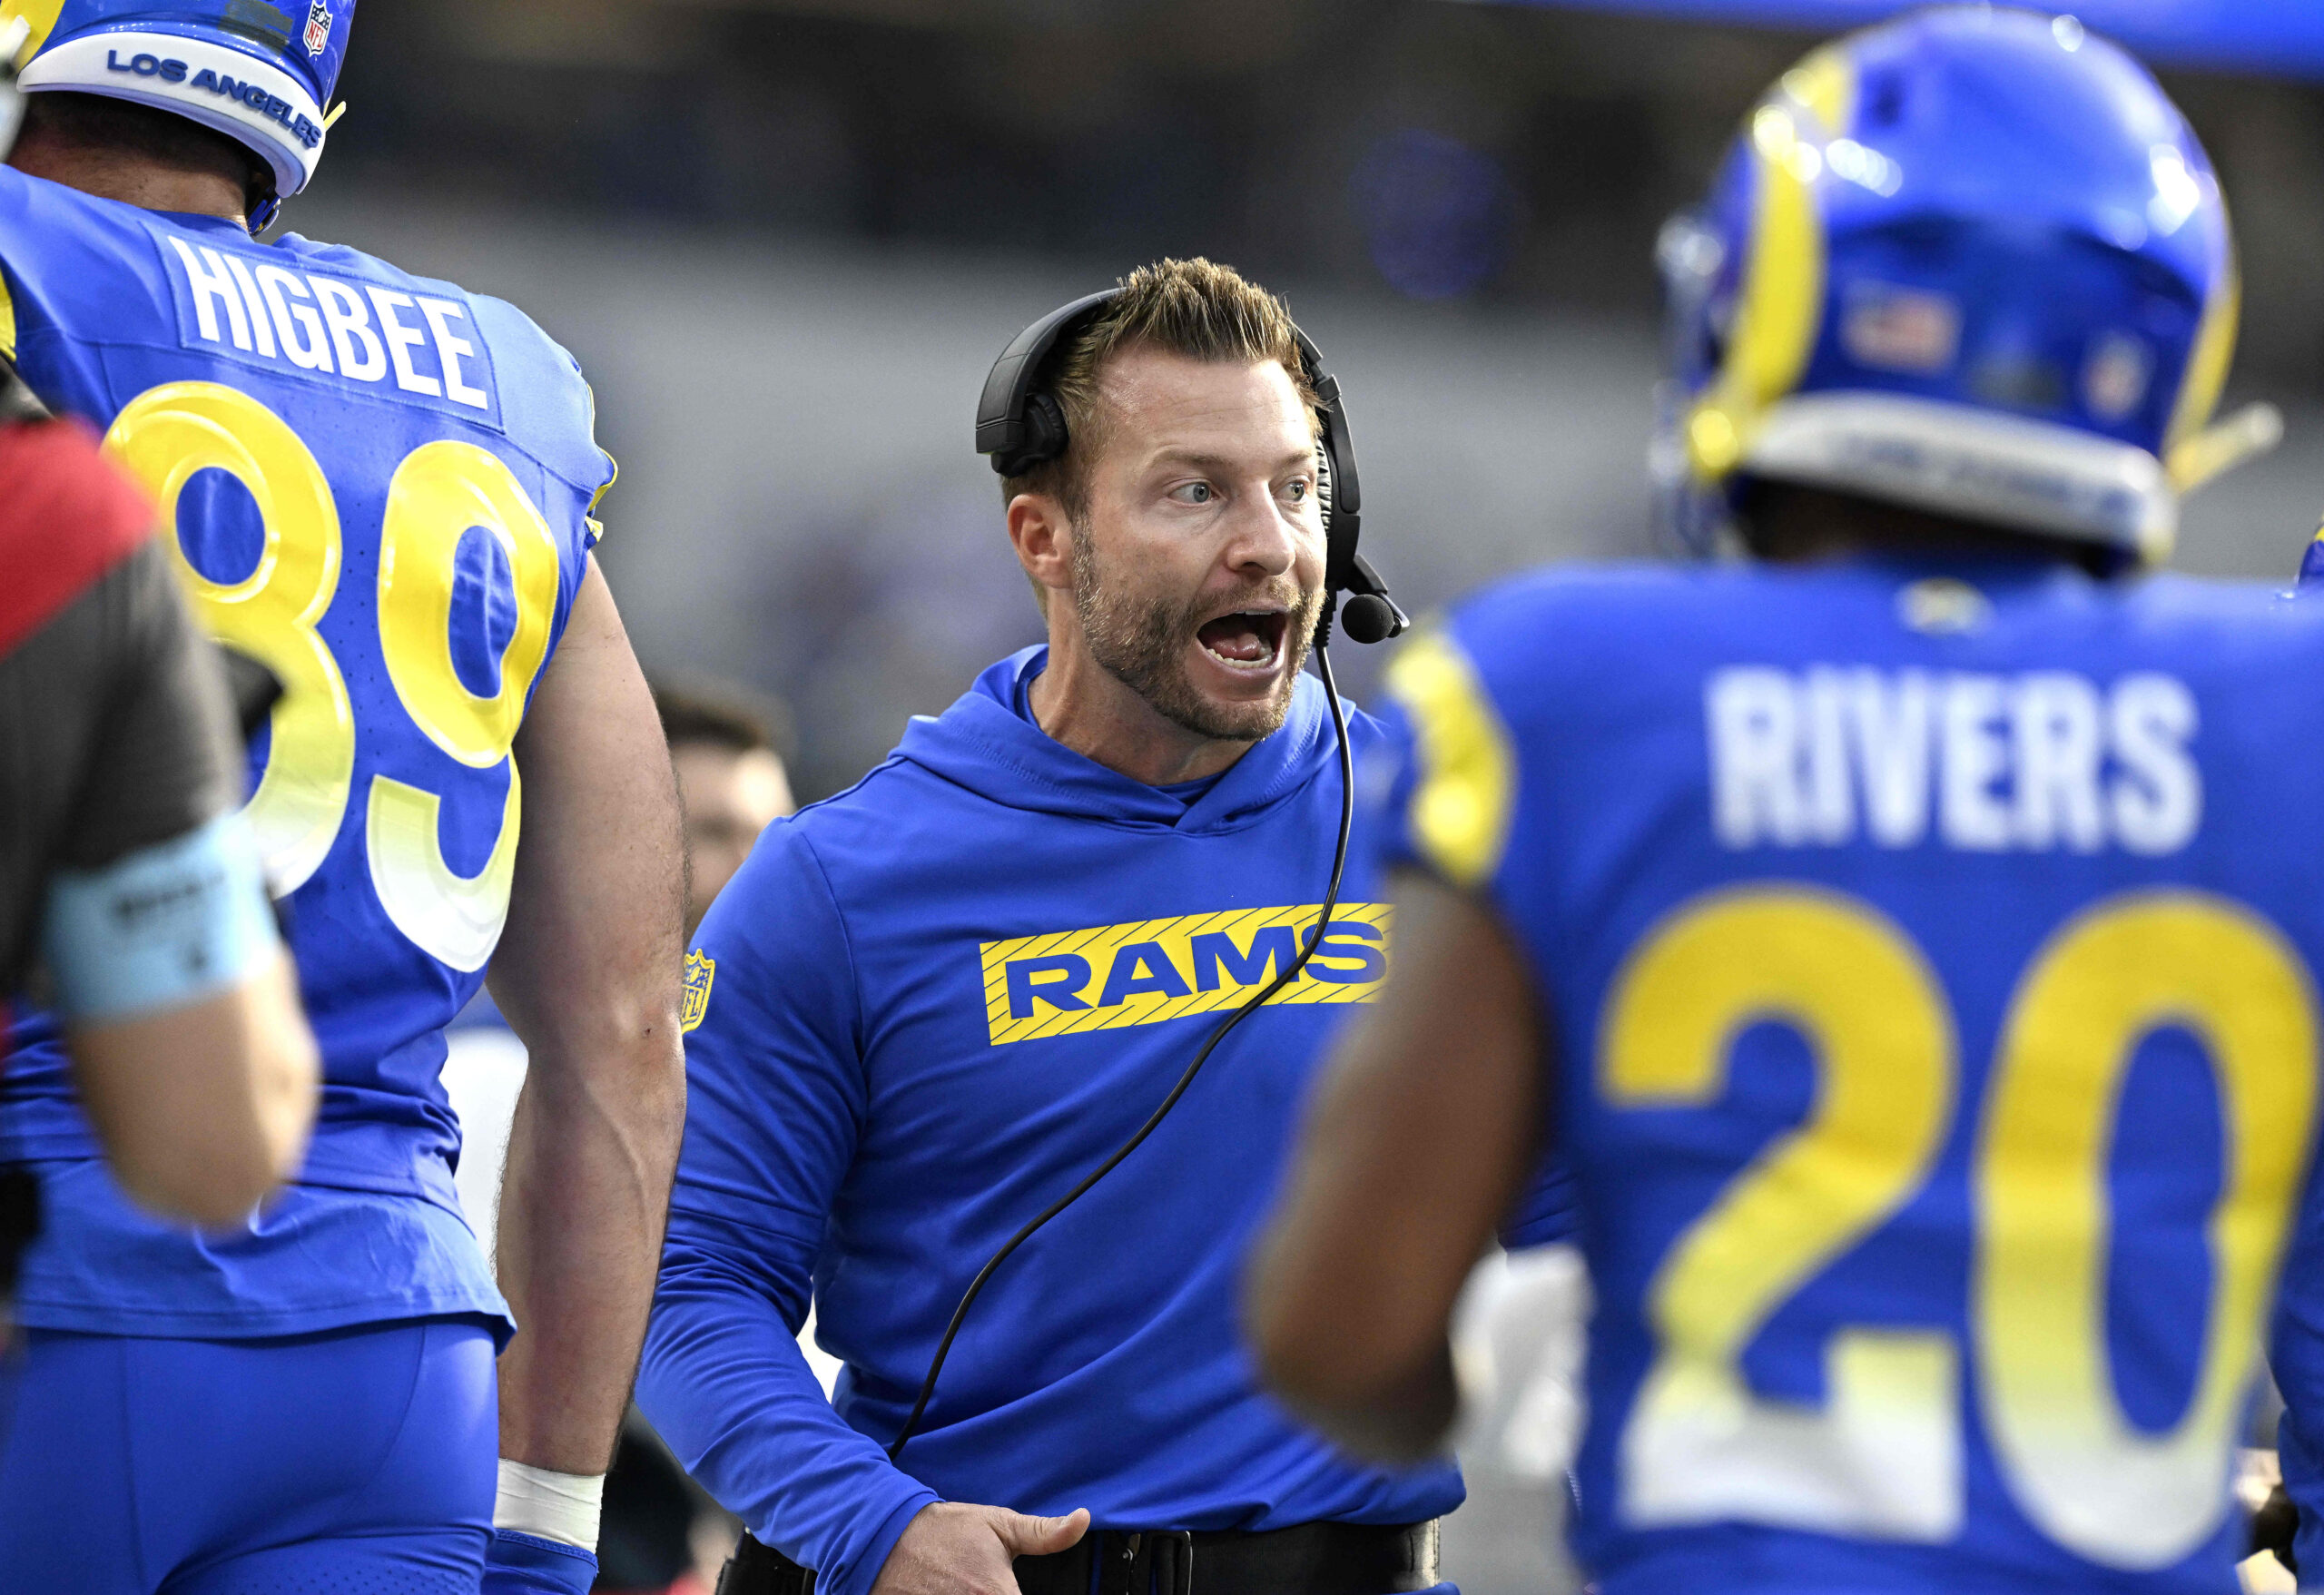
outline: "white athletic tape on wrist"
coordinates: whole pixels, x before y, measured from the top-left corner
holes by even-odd
[[[595,1553],[597,1541],[606,1475],[583,1476],[559,1472],[500,1459],[499,1462],[493,1527],[518,1531],[575,1546]]]

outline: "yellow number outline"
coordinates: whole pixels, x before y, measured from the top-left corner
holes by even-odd
[[[1980,1407],[2011,1492],[2043,1532],[2089,1561],[2133,1570],[2167,1566],[2199,1549],[2228,1511],[2223,1480],[2276,1271],[2288,1241],[2317,1116],[2318,1005],[2312,980],[2295,948],[2252,910],[2205,892],[2131,892],[2094,904],[2055,934],[2021,976],[2005,1014],[1969,1170],[1975,1235],[1969,1311]],[[1599,1046],[1600,1092],[1617,1108],[1703,1105],[1721,1094],[1732,1039],[1749,1023],[1777,1019],[1806,1032],[1817,1054],[1817,1098],[1807,1121],[1738,1173],[1668,1250],[1644,1303],[1658,1350],[1620,1437],[1622,1514],[1641,1525],[1738,1519],[1824,1531],[1940,1543],[1957,1535],[1963,1510],[1958,1351],[1946,1334],[1838,1327],[1827,1342],[1828,1399],[1820,1412],[1757,1398],[1740,1375],[1738,1357],[1774,1311],[1915,1195],[1951,1129],[1958,1061],[1943,989],[1907,934],[1866,903],[1820,889],[1773,884],[1709,894],[1678,909],[1641,940],[1610,988]],[[2141,1039],[2168,1024],[2196,1033],[2216,1079],[2228,1142],[2225,1186],[2208,1225],[2215,1275],[2194,1398],[2169,1433],[2140,1434],[2122,1411],[2108,1361],[2105,1324],[2106,1181],[2122,1088]]]
[[[1958,1531],[1962,1450],[1952,1413],[1959,1380],[1957,1349],[1944,1333],[1848,1329],[1833,1335],[1827,1353],[1829,1398],[1823,1412],[1756,1397],[1739,1372],[1739,1354],[1783,1302],[1893,1216],[1922,1186],[1942,1149],[1958,1071],[1953,1024],[1935,975],[1901,930],[1869,908],[1836,894],[1779,888],[1740,891],[1694,902],[1645,940],[1617,978],[1608,1005],[1600,1081],[1609,1101],[1631,1108],[1703,1105],[1719,1096],[1734,1037],[1751,1023],[1780,1019],[1807,1033],[1816,1052],[1817,1098],[1806,1124],[1771,1145],[1671,1246],[1649,1288],[1647,1313],[1661,1350],[1625,1432],[1622,1459],[1624,1511],[1639,1523],[1708,1521],[1728,1516],[1916,1541],[1942,1541]]]
[[[317,628],[338,591],[344,537],[330,485],[307,445],[270,408],[236,389],[204,381],[156,386],[124,407],[107,433],[105,448],[156,497],[177,572],[208,634],[264,663],[284,691],[271,713],[270,758],[248,809],[274,893],[286,896],[315,873],[334,843],[350,795],[356,744],[351,701],[340,669]],[[180,497],[190,478],[206,468],[224,470],[242,485],[258,507],[265,531],[261,556],[250,576],[235,584],[212,583],[187,561],[176,525]]]
[[[1980,1245],[1972,1287],[1980,1346],[1981,1403],[2014,1495],[2051,1538],[2099,1563],[2132,1570],[2168,1565],[2210,1537],[2229,1508],[2218,1481],[2247,1398],[2251,1366],[2305,1167],[2316,1103],[2317,1000],[2298,953],[2274,929],[2238,904],[2196,892],[2129,895],[2070,921],[2034,958],[2018,989],[2003,1031],[1975,1165]],[[2162,1026],[2182,1026],[2199,1037],[2217,1080],[2227,1140],[2224,1187],[2209,1228],[2214,1275],[2203,1358],[2189,1407],[2171,1433],[2151,1438],[2132,1428],[2116,1398],[2106,1357],[2107,1171],[2115,1109],[2139,1039]]]
[[[504,461],[481,447],[451,439],[423,444],[406,457],[390,478],[382,518],[377,603],[383,662],[406,714],[438,749],[473,769],[506,764],[508,783],[497,838],[483,870],[475,878],[459,877],[444,861],[439,843],[440,801],[437,795],[381,773],[372,779],[367,819],[369,867],[381,903],[402,933],[443,963],[467,971],[487,961],[505,924],[521,822],[521,783],[511,752],[535,681],[547,656],[559,576],[558,548],[546,520]],[[508,560],[516,593],[517,625],[501,655],[499,685],[489,697],[469,692],[452,665],[449,629],[454,593],[453,564],[460,539],[471,527],[491,536]]]
[[[382,514],[376,617],[383,665],[411,723],[442,752],[472,769],[507,765],[507,787],[495,844],[480,874],[461,878],[444,862],[439,836],[442,798],[383,773],[373,774],[363,816],[369,875],[381,905],[404,936],[448,966],[472,971],[488,960],[506,921],[521,820],[521,785],[511,751],[533,685],[548,656],[562,560],[553,532],[512,471],[491,451],[462,441],[435,440],[413,449],[392,473]],[[334,846],[352,796],[357,731],[346,680],[318,627],[337,596],[345,542],[332,487],[313,453],[285,421],[257,399],[219,383],[162,384],[126,405],[107,434],[106,448],[159,501],[178,572],[210,634],[266,663],[286,689],[272,713],[270,756],[249,808],[277,895],[287,895],[311,877]],[[452,665],[449,634],[454,559],[461,537],[473,526],[494,538],[510,562],[518,622],[500,656],[500,685],[489,697],[469,693]],[[228,584],[211,582],[187,561],[176,521],[184,485],[203,468],[225,469],[251,494],[264,527],[261,558],[248,577]]]

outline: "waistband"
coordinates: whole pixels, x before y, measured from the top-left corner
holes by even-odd
[[[1073,1548],[1052,1555],[1017,1558],[1013,1567],[1021,1595],[1410,1595],[1439,1583],[1441,1521],[1403,1525],[1312,1522],[1268,1531],[1093,1531]],[[815,1573],[746,1534],[720,1577],[716,1595],[814,1595]]]

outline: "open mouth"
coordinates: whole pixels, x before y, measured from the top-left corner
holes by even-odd
[[[1290,616],[1283,611],[1244,611],[1219,616],[1203,625],[1196,632],[1196,640],[1216,659],[1231,669],[1257,673],[1272,669],[1280,656]]]

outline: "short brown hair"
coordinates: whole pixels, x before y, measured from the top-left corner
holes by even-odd
[[[732,683],[691,676],[649,682],[666,742],[673,749],[682,744],[704,744],[742,754],[764,750],[784,759],[791,751],[792,729],[787,706],[775,699]]]
[[[1119,292],[1098,316],[1053,353],[1039,389],[1054,397],[1065,418],[1068,442],[1065,454],[1003,481],[1004,503],[1026,492],[1053,494],[1077,522],[1086,509],[1088,464],[1103,438],[1098,378],[1107,359],[1124,349],[1143,344],[1203,361],[1255,363],[1272,359],[1285,368],[1312,416],[1318,400],[1300,351],[1295,327],[1284,300],[1226,267],[1199,257],[1189,260],[1167,259],[1138,268],[1118,281]]]

